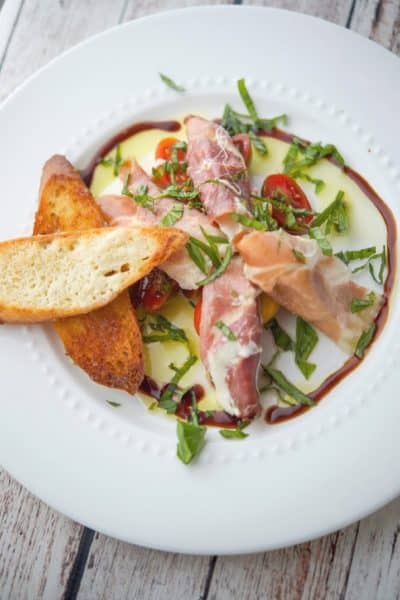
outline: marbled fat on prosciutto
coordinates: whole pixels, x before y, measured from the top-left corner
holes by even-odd
[[[244,419],[252,418],[257,414],[259,407],[259,396],[256,383],[261,351],[261,325],[257,302],[258,290],[244,277],[242,260],[238,256],[233,259],[225,272],[218,278],[204,287],[203,291],[200,327],[200,345],[201,357],[214,383],[218,400],[226,411]],[[236,339],[228,339],[223,331],[218,327],[218,323],[228,327]]]
[[[187,160],[188,164],[188,173],[194,184],[200,191],[201,200],[210,219],[218,224],[228,237],[233,238],[243,227],[231,219],[231,213],[249,214],[250,184],[249,176],[243,156],[233,142],[231,137],[224,128],[216,123],[197,116],[190,116],[185,120],[188,140]],[[208,182],[213,179],[220,182]]]
[[[351,281],[351,272],[341,260],[334,256],[325,256],[316,241],[295,236],[280,230],[276,232],[254,232],[245,236],[235,244],[245,263],[244,273],[248,279],[268,294],[279,304],[291,312],[300,316],[322,331],[348,353],[353,353],[361,334],[375,320],[382,304],[382,297],[377,293],[373,305],[358,312],[351,312],[352,299],[358,300],[365,299],[369,290]]]

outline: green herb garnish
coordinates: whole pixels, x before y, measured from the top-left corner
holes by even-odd
[[[256,230],[263,231],[268,230],[268,226],[264,223],[253,217],[243,214],[235,213],[231,213],[230,216],[232,220],[241,224],[246,227],[250,227]]]
[[[271,330],[276,346],[280,348],[285,351],[289,351],[294,349],[294,345],[293,341],[289,335],[280,325],[276,319],[272,319],[271,321],[264,325],[264,329]]]
[[[364,331],[363,332],[358,340],[355,352],[355,356],[362,360],[365,351],[371,342],[374,336],[376,329],[376,324],[372,323],[369,328]]]
[[[115,408],[119,407],[122,405],[119,403],[107,400],[107,403],[111,406]]]
[[[322,253],[327,256],[332,256],[332,248],[329,242],[322,231],[319,227],[311,227],[309,231],[310,238],[315,240],[318,244],[321,249]]]
[[[184,87],[174,82],[171,78],[164,74],[160,73],[159,74],[159,75],[161,79],[168,87],[177,92],[182,93],[186,91]]]
[[[137,187],[136,193],[130,192],[129,186],[130,174],[128,173],[122,189],[121,193],[133,199],[136,203],[149,210],[154,212],[154,199],[148,195],[148,186],[142,184]]]
[[[284,172],[294,178],[304,179],[314,184],[316,193],[320,191],[324,185],[323,180],[313,178],[303,170],[315,165],[320,159],[332,156],[336,159],[340,166],[344,166],[344,159],[337,149],[333,144],[322,145],[320,142],[314,143],[309,143],[295,137],[292,142],[284,159]]]
[[[224,335],[228,340],[233,341],[237,340],[237,336],[234,333],[223,321],[219,320],[215,323],[215,327],[216,327],[221,330]]]
[[[349,227],[349,223],[346,206],[343,201],[344,195],[344,191],[339,191],[334,201],[313,219],[312,223],[312,227],[319,227],[325,223],[325,233],[329,234],[333,228],[338,233],[343,233],[347,231]]]
[[[181,204],[174,204],[170,211],[161,219],[160,224],[162,226],[174,226],[176,222],[182,218],[184,210],[184,206]]]
[[[249,434],[244,432],[243,430],[250,424],[250,421],[244,421],[240,423],[239,423],[236,429],[229,429],[227,428],[219,430],[220,435],[226,439],[242,439],[247,438]]]
[[[292,251],[293,254],[299,262],[304,263],[306,262],[306,258],[304,254],[298,250],[293,248]]]
[[[233,252],[231,244],[229,245],[221,262],[219,267],[205,278],[197,283],[198,287],[203,286],[218,278],[228,267],[232,257]]]
[[[152,333],[144,334],[143,339],[144,343],[150,343],[172,341],[179,342],[188,345],[188,339],[184,330],[178,327],[172,323],[162,315],[158,313],[152,314],[153,321],[149,321],[145,320],[144,325],[147,329],[150,329]]]
[[[387,262],[386,251],[386,247],[383,245],[382,252],[371,258],[370,257],[368,267],[371,275],[375,282],[382,285],[383,283],[383,275]],[[376,276],[371,260],[375,258],[381,259],[379,270]]]
[[[123,160],[121,153],[121,148],[120,144],[117,144],[115,152],[115,155],[111,157],[106,159],[106,158],[101,159],[100,163],[102,166],[109,167],[113,167],[113,174],[114,176],[118,176]]]
[[[177,456],[184,464],[188,464],[199,454],[205,443],[206,427],[197,425],[196,424],[178,420],[177,423],[177,436],[178,440],[177,449]]]
[[[356,313],[366,309],[374,304],[376,300],[376,295],[372,290],[364,299],[353,298],[351,304],[350,309],[352,313]]]
[[[261,129],[269,131],[275,127],[281,122],[286,123],[288,118],[285,114],[269,119],[259,117],[254,103],[248,91],[244,79],[240,79],[237,83],[239,93],[244,104],[249,114],[243,114],[236,112],[228,103],[225,107],[222,119],[221,124],[228,132],[232,136],[241,133],[248,133],[252,143],[258,153],[264,156],[268,153],[267,147],[263,139],[257,134]]]
[[[347,265],[352,261],[362,259],[369,258],[376,254],[376,248],[374,245],[373,247],[369,247],[357,250],[353,250],[341,251],[335,254],[339,259]],[[365,265],[364,264],[363,269]]]
[[[318,336],[313,327],[300,317],[297,317],[296,324],[295,361],[307,381],[314,371],[315,371],[316,365],[307,361],[310,355],[318,342]]]
[[[275,382],[277,386],[289,395],[297,404],[302,405],[312,406],[316,403],[290,382],[287,379],[284,374],[280,371],[268,365],[263,367],[263,369],[270,378]]]

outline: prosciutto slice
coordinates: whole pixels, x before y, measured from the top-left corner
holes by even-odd
[[[249,214],[250,185],[249,176],[243,156],[233,142],[231,137],[223,127],[213,122],[197,116],[190,116],[185,120],[188,142],[187,158],[188,166],[188,173],[192,180],[195,187],[199,189],[202,202],[209,218],[214,222],[218,223],[226,235],[232,239],[243,228],[240,224],[233,221],[230,216],[232,213]],[[219,180],[213,182],[209,180]]]
[[[336,256],[324,256],[316,241],[294,236],[280,230],[276,232],[254,232],[243,237],[235,244],[245,264],[244,271],[247,278],[268,294],[279,304],[291,312],[300,316],[322,331],[348,353],[353,353],[361,334],[375,319],[382,304],[382,297],[377,294],[373,305],[358,312],[352,313],[350,308],[353,299],[365,299],[369,291],[353,282],[348,268]]]
[[[262,330],[257,303],[258,290],[244,277],[242,260],[238,256],[233,259],[225,272],[218,278],[203,288],[200,328],[200,351],[202,360],[208,371],[216,389],[217,398],[225,410],[229,413],[245,419],[251,419],[257,414],[259,407],[259,396],[256,383],[261,351],[261,334]],[[228,337],[219,326],[221,323],[229,328],[233,335]]]
[[[141,206],[128,196],[107,195],[98,198],[97,202],[111,224],[116,225],[120,224],[143,225],[158,225],[164,216],[168,214],[175,205],[179,204],[179,201],[171,198],[160,198],[155,201],[153,210]],[[192,290],[198,287],[197,283],[203,279],[205,275],[192,260],[188,254],[185,247],[174,254],[169,260],[162,264],[160,268],[179,284],[182,289]],[[204,242],[205,240],[201,231],[201,227],[209,234],[215,236],[221,236],[219,229],[211,224],[205,214],[195,209],[191,209],[183,204],[183,213],[181,218],[175,223],[175,227]],[[159,195],[161,191],[136,161],[132,161],[130,168],[129,189],[132,193],[138,193],[140,186],[146,186],[148,194],[153,197]],[[126,180],[126,172],[120,175]],[[221,255],[223,252],[223,246],[221,246]]]

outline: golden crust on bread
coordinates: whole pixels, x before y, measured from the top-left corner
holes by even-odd
[[[64,345],[66,352],[77,366],[83,369],[91,379],[102,385],[124,390],[132,394],[136,392],[143,378],[144,373],[142,336],[127,290],[112,302],[104,307],[85,315],[65,319],[54,322],[53,326]],[[92,195],[76,171],[65,157],[57,155],[46,162],[43,171],[40,189],[39,206],[35,217],[34,234],[51,233],[73,229],[79,230],[103,226],[106,222]]]

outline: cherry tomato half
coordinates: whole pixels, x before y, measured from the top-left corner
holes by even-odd
[[[251,160],[252,154],[252,147],[249,135],[245,133],[237,134],[232,137],[233,142],[237,147],[241,153],[244,159],[247,166],[249,165]]]
[[[172,156],[172,147],[180,141],[174,137],[168,137],[161,140],[158,144],[155,151],[155,158],[167,161],[171,160]],[[183,163],[177,165],[174,180],[177,185],[183,185],[187,179],[186,167],[183,162],[185,160],[186,152],[184,149],[178,149],[176,156],[178,163]],[[171,173],[165,170],[165,162],[156,167],[153,173],[153,180],[160,188],[164,188],[172,183]]]
[[[131,288],[131,297],[135,307],[142,305],[146,311],[154,311],[159,310],[178,289],[177,283],[160,270],[156,268]]]
[[[166,137],[161,140],[158,144],[155,151],[155,158],[158,159],[167,160],[171,159],[172,153],[172,147],[180,141],[174,137]],[[182,161],[185,159],[186,153],[184,149],[177,149],[177,157],[178,161]]]
[[[262,195],[266,197],[273,197],[278,192],[284,195],[290,202],[293,207],[297,209],[304,209],[309,211],[313,210],[304,192],[293,178],[285,174],[274,174],[268,176],[264,181],[262,188]],[[272,208],[272,217],[277,221],[280,226],[284,227],[286,222],[286,216],[284,212],[276,208]],[[296,215],[296,221],[299,226],[308,224],[313,220],[313,215]],[[297,233],[300,231],[292,230]]]
[[[200,334],[200,324],[201,320],[202,302],[202,298],[201,295],[198,301],[194,310],[194,317],[193,315],[194,321],[194,326],[196,331],[199,336]]]

